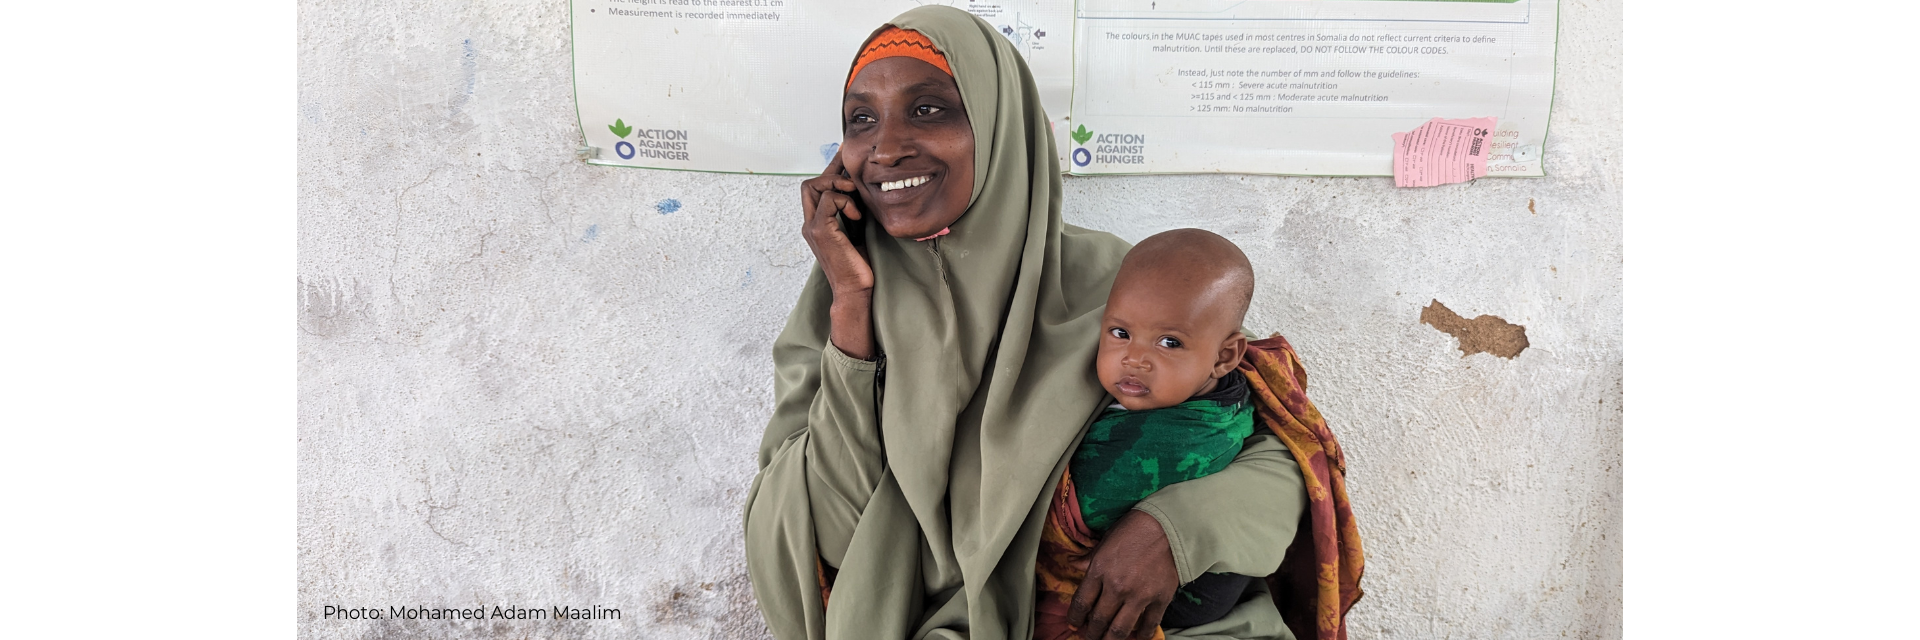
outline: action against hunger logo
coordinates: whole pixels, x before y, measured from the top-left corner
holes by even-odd
[[[1083,124],[1069,134],[1078,144],[1072,153],[1072,161],[1076,166],[1085,167],[1092,163],[1135,165],[1145,164],[1146,135],[1107,133],[1097,135]],[[1091,140],[1095,146],[1090,151],[1085,145]]]
[[[1082,124],[1074,131],[1070,132],[1071,138],[1076,142],[1076,146],[1071,155],[1072,161],[1076,166],[1085,167],[1092,161],[1092,153],[1082,146],[1093,137],[1093,133]]]
[[[616,119],[616,122],[608,127],[611,132],[623,139],[614,145],[615,153],[622,159],[631,160],[637,156],[665,160],[689,160],[686,130],[670,129],[637,129],[624,123],[623,119]],[[638,145],[624,139],[633,134]]]

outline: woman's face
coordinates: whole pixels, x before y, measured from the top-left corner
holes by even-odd
[[[906,57],[890,57],[868,63],[850,85],[843,103],[844,137],[839,154],[864,206],[893,237],[922,238],[938,232],[959,220],[970,202],[974,179],[974,135],[954,78],[924,61]]]

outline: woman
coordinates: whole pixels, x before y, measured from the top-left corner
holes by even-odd
[[[1066,226],[1061,222],[1057,157],[1031,74],[1016,51],[986,23],[958,9],[931,5],[904,13],[863,45],[845,89],[843,145],[827,172],[802,184],[803,233],[818,262],[775,348],[776,410],[765,434],[745,516],[749,571],[768,626],[777,638],[1028,638],[1033,634],[1036,554],[1046,511],[1075,443],[1107,398],[1091,368],[1105,298],[1127,244],[1109,234]],[[1261,576],[1275,572],[1293,536],[1303,503],[1300,472],[1289,451],[1271,435],[1255,436],[1227,471],[1167,487],[1117,523],[1096,550],[1071,615],[1088,637],[1150,637],[1177,585],[1210,570]],[[1270,599],[1251,594],[1222,621],[1175,632],[1175,637],[1292,638]]]

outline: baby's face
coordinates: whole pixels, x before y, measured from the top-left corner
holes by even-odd
[[[1104,314],[1096,367],[1101,384],[1129,411],[1169,407],[1211,390],[1217,379],[1238,364],[1238,354],[1227,340],[1238,330],[1217,295],[1174,276],[1138,275],[1117,279]]]

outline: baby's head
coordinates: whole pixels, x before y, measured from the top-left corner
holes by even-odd
[[[1178,229],[1157,234],[1142,241],[1125,256],[1113,285],[1102,322],[1102,334],[1095,371],[1103,386],[1129,411],[1170,407],[1207,392],[1238,365],[1247,347],[1246,337],[1238,331],[1254,292],[1254,278],[1248,258],[1233,243],[1213,233],[1197,229]]]

